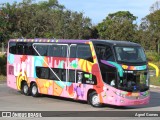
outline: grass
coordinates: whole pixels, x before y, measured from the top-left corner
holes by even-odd
[[[2,75],[0,75],[0,81],[6,81],[6,76]]]
[[[151,85],[160,86],[160,76],[158,77],[152,76],[154,77],[150,77],[150,83]]]

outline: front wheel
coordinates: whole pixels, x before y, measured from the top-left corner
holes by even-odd
[[[36,83],[33,83],[31,87],[31,95],[34,97],[38,97],[39,95],[38,91],[38,87],[37,87]]]
[[[100,102],[98,95],[95,91],[89,94],[89,103],[94,107],[101,107],[102,105]]]

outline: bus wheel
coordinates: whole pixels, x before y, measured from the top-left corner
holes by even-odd
[[[38,97],[39,96],[38,89],[36,83],[33,83],[31,86],[31,95],[34,97]]]
[[[27,96],[30,95],[30,88],[29,88],[27,83],[25,81],[22,85],[22,93]]]
[[[102,105],[99,100],[98,94],[94,91],[95,92],[90,93],[89,96],[89,103],[94,107],[101,107]]]

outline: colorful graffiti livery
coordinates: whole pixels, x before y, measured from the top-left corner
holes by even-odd
[[[139,58],[140,62],[138,62],[134,65],[135,62],[131,63],[128,61],[117,61],[120,59],[115,56],[119,53],[115,53],[115,46],[125,44],[125,48],[124,50],[125,54],[135,54],[135,51],[141,51],[136,53],[137,55],[144,53],[139,45],[134,43],[128,42],[117,42],[109,40],[65,40],[43,39],[11,39],[8,44],[7,61],[7,85],[12,88],[22,91],[26,95],[31,94],[34,98],[40,94],[44,94],[63,97],[70,98],[77,100],[81,100],[88,101],[91,105],[96,107],[101,105],[102,103],[106,104],[110,104],[120,106],[124,106],[142,104],[148,104],[150,95],[148,91],[149,87],[148,82],[148,70],[147,64],[145,60]],[[134,48],[126,48],[127,45]]]

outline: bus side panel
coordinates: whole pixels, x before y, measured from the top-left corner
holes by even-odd
[[[74,82],[66,82],[66,79],[56,80],[51,80],[35,78],[36,82],[38,86],[39,90],[40,93],[52,95],[65,97],[67,98],[71,98],[79,100],[87,100],[87,94],[89,89],[93,89],[97,89],[97,92],[99,88],[97,87],[94,88],[94,85],[92,84],[85,84],[81,81],[82,82],[78,82],[78,73],[75,74],[77,74],[76,83]],[[74,67],[76,66],[76,71],[80,71],[87,72],[96,76],[96,74],[99,72],[95,73],[93,72],[95,72],[94,69],[98,69],[93,65],[97,66],[96,64],[89,62],[85,60],[76,58],[72,59],[71,59],[69,63],[70,63],[68,67],[67,68],[66,62],[64,59],[56,58],[49,58],[49,56],[47,61],[46,59],[46,63],[50,65],[48,66],[52,68],[66,69],[70,69],[74,70],[75,70],[75,68],[73,69],[73,64],[74,62]],[[50,61],[50,63],[47,62]],[[101,77],[97,78],[100,79],[100,78]],[[75,65],[76,63],[77,65]]]
[[[51,80],[35,78],[36,82],[38,86],[39,90],[40,93],[63,97],[76,99],[79,100],[87,100],[87,92],[89,89],[93,89],[93,85],[83,84],[82,82],[80,83],[79,84],[77,79],[75,84],[75,82],[66,82],[66,79],[56,80]],[[66,69],[75,70],[75,65],[77,70],[88,72],[91,73],[92,64],[90,64],[91,69],[90,67],[85,65],[88,64],[89,64],[86,60],[84,60],[76,58],[71,59],[69,63],[69,66],[67,66],[67,61],[65,59],[59,58],[53,58],[47,57],[49,58],[45,58],[45,62],[49,65],[49,67],[53,68]],[[73,64],[74,62],[74,66],[73,68]],[[51,63],[48,63],[49,62]],[[78,75],[77,76],[78,78]]]
[[[7,57],[7,83],[9,87],[20,90],[21,88],[21,84],[22,80],[25,80],[28,84],[29,85],[30,83],[30,79],[28,78],[34,78],[35,76],[34,68],[35,70],[34,62],[34,58],[33,56],[21,55],[14,55],[9,53]]]
[[[72,98],[80,100],[87,100],[87,94],[89,89],[93,89],[97,91],[98,94],[102,92],[103,90],[103,83],[96,58],[92,44],[90,44],[93,58],[93,62],[89,62],[89,61],[83,59],[75,58],[78,62],[77,70],[84,71],[82,72],[87,72],[96,76],[97,81],[97,85],[89,84],[85,84],[77,82],[76,83],[72,82],[63,82],[67,80],[58,81],[60,80],[57,80],[41,79],[37,77],[36,72],[36,66],[41,67],[59,68],[63,68],[66,69],[71,65],[73,65],[69,63],[67,64],[66,58],[58,58],[39,56],[19,55],[8,54],[7,65],[7,85],[11,87],[20,90],[21,86],[21,81],[24,80],[28,83],[29,87],[31,82],[36,82],[38,86],[38,89],[40,93],[52,95]]]
[[[49,95],[58,96],[69,98],[75,99],[78,100],[87,100],[87,93],[86,91],[90,90],[88,89],[93,89],[93,85],[87,85],[78,83],[66,82],[61,81],[57,81],[47,80],[49,81],[42,79],[37,79],[36,81],[38,85],[39,91],[40,93]]]
[[[8,53],[7,56],[8,54],[7,59],[7,85],[12,88],[17,89],[17,85],[15,73],[15,66],[17,58],[17,56],[13,54]],[[19,65],[20,67],[20,64]]]
[[[7,61],[7,74],[6,72],[7,76],[7,86],[14,89],[17,89],[16,82],[16,78],[13,73],[13,70],[10,70],[14,68],[13,67],[11,68],[9,63]]]

